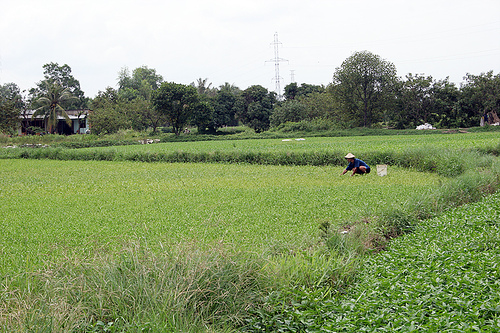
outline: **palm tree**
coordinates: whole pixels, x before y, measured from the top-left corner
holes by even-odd
[[[226,91],[231,93],[234,94],[238,93],[240,90],[238,87],[233,84],[231,84],[227,82],[224,83],[226,84],[219,86],[219,90],[222,91]]]
[[[206,95],[211,97],[215,96],[216,91],[214,90],[216,89],[211,88],[212,84],[208,82],[208,78],[202,79],[203,78],[198,78],[196,84],[192,83],[191,85],[195,87],[200,95]]]
[[[37,104],[42,106],[37,108],[33,114],[32,118],[35,118],[36,116],[43,115],[46,122],[46,130],[51,133],[53,133],[54,128],[57,128],[58,122],[58,116],[60,115],[64,117],[68,125],[71,126],[72,122],[62,105],[63,104],[76,98],[71,93],[69,88],[64,88],[59,84],[46,81],[46,90],[45,94],[36,100]]]

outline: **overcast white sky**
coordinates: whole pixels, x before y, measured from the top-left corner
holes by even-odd
[[[459,85],[466,73],[477,74],[492,70],[497,75],[500,71],[500,0],[494,0],[286,0],[83,0],[0,0],[0,84],[14,82],[23,90],[33,88],[43,77],[43,65],[52,62],[69,65],[87,97],[93,97],[108,86],[116,88],[118,73],[123,66],[132,69],[145,65],[156,70],[166,81],[187,84],[206,77],[216,87],[228,82],[244,89],[257,83],[271,90],[275,90],[274,33],[279,35],[279,57],[288,61],[280,62],[281,89],[292,80],[292,71],[296,83],[329,84],[336,68],[354,52],[368,50],[395,64],[400,77],[409,73],[430,75],[436,79],[448,78]]]

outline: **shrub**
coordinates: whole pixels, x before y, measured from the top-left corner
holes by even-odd
[[[339,128],[332,120],[320,118],[318,118],[311,120],[303,120],[295,122],[288,121],[286,122],[281,122],[271,130],[275,132],[290,133],[297,132],[306,133],[310,133],[320,131],[329,131],[334,130]]]

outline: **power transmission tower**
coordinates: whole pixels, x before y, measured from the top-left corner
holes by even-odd
[[[295,70],[290,70],[291,78],[291,83],[294,83],[295,81]]]
[[[269,61],[274,61],[275,65],[275,75],[274,79],[275,83],[275,90],[278,96],[278,100],[282,101],[283,97],[281,91],[280,83],[281,79],[279,72],[279,63],[283,61],[289,61],[279,57],[279,46],[281,43],[278,39],[278,35],[277,31],[274,35],[274,42],[271,44],[274,45],[274,55],[275,53],[274,59],[273,59]]]

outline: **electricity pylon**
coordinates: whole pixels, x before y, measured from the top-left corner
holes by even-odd
[[[283,97],[281,91],[280,83],[281,79],[279,72],[279,63],[285,61],[289,61],[279,57],[279,46],[281,43],[278,39],[278,34],[277,31],[274,35],[274,42],[271,44],[274,45],[274,58],[269,61],[274,61],[275,65],[275,75],[274,79],[275,83],[275,91],[277,94],[278,100],[282,101]]]

